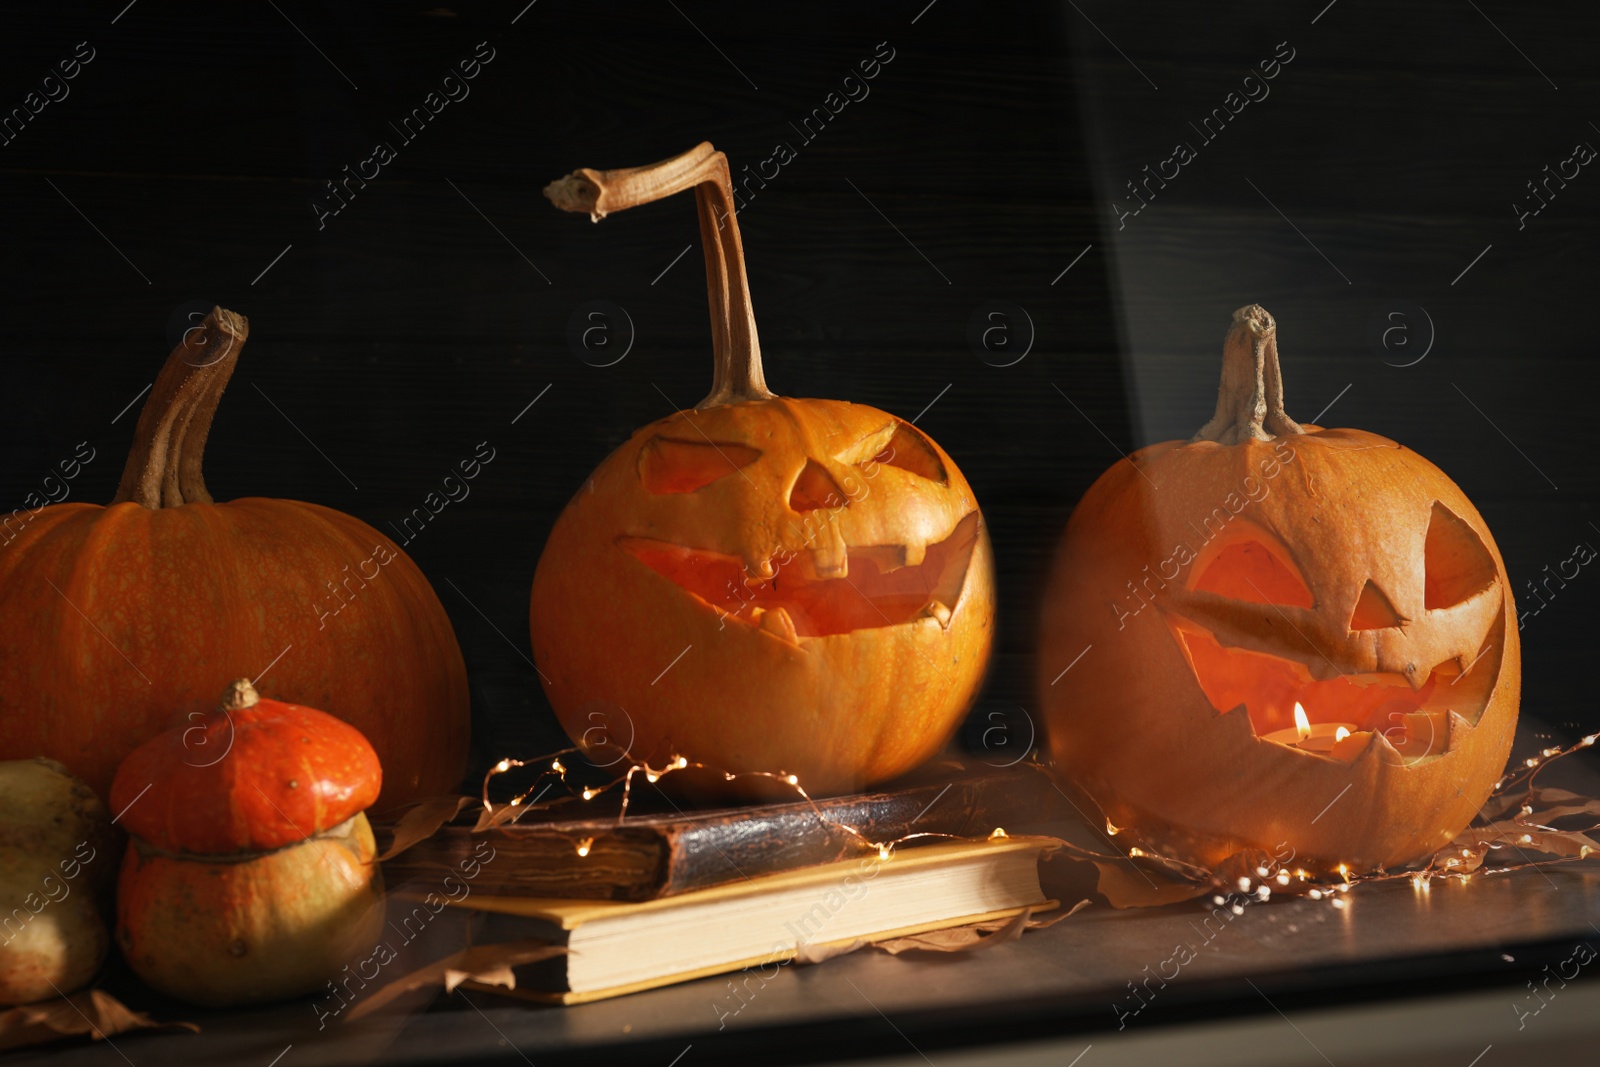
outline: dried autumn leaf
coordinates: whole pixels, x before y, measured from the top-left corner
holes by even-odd
[[[198,1034],[200,1027],[187,1021],[160,1022],[144,1013],[131,1010],[110,994],[94,988],[53,1000],[15,1007],[0,1013],[0,1051],[46,1043],[70,1036],[87,1035],[98,1041],[117,1034],[140,1029],[186,1029]]]
[[[851,953],[867,946],[870,943],[860,937],[848,942],[815,945],[804,943],[800,944],[792,962],[797,965],[804,966],[820,963],[833,958]]]
[[[474,798],[463,796],[440,796],[427,798],[417,802],[393,825],[391,841],[377,859],[381,861],[387,860],[429,837],[451,821],[469,804],[478,802]]]
[[[1565,857],[1586,858],[1589,854],[1600,851],[1600,844],[1583,833],[1540,829],[1515,822],[1503,822],[1476,829],[1472,835],[1483,844],[1497,843],[1519,850],[1532,850]]]
[[[1143,863],[1138,859],[1119,860],[1108,857],[1092,860],[1100,874],[1096,889],[1116,909],[1160,906],[1197,898],[1211,891],[1210,881],[1196,882],[1175,878],[1176,871],[1169,866]]]
[[[1090,900],[1082,900],[1066,911],[1057,912],[1044,919],[1035,918],[1030,907],[1008,918],[931,931],[878,942],[871,947],[897,955],[908,952],[955,953],[975,951],[1019,939],[1026,930],[1045,928],[1065,919],[1090,904]]]
[[[505,943],[475,946],[460,951],[410,973],[378,989],[349,1012],[347,1021],[353,1022],[375,1011],[406,993],[435,985],[448,992],[468,981],[514,989],[516,984],[513,967],[567,953],[567,947],[536,939],[524,939]]]

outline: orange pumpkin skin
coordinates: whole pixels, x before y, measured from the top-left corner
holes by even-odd
[[[698,405],[641,429],[603,463],[558,518],[538,564],[530,600],[531,639],[545,690],[566,731],[586,750],[604,746],[659,768],[678,757],[728,773],[784,773],[816,793],[848,791],[905,772],[939,751],[955,730],[983,679],[991,647],[994,606],[992,562],[987,531],[969,485],[945,452],[910,424],[871,407],[837,401],[778,397],[766,387],[727,157],[706,142],[679,156],[645,167],[575,171],[544,190],[557,207],[599,218],[682,192],[695,191],[708,284],[714,365],[712,392]]]
[[[171,995],[200,1004],[229,1005],[275,1000],[318,990],[348,963],[368,956],[384,928],[385,899],[374,839],[363,810],[379,795],[382,772],[372,746],[351,726],[315,709],[260,698],[248,680],[230,685],[221,708],[159,735],[131,752],[118,769],[110,794],[131,837],[119,878],[117,939],[130,965],[147,983]]]
[[[263,671],[261,691],[334,712],[367,735],[387,770],[383,806],[453,790],[464,768],[468,735],[468,695],[465,668],[448,618],[422,573],[380,533],[353,517],[311,503],[247,497],[222,504],[195,503],[153,510],[131,502],[104,507],[74,503],[46,507],[0,557],[0,759],[42,754],[58,759],[103,795],[122,757],[162,729],[214,704],[216,678],[247,669]],[[338,614],[320,619],[315,606],[331,604],[328,582],[343,583],[371,558],[364,588],[359,577],[346,586],[352,598]],[[376,546],[393,556],[377,570]]]
[[[120,504],[63,503],[42,508],[14,538],[9,527],[0,542],[0,760],[45,755],[60,760],[104,796],[120,759],[162,729],[214,705],[216,679],[248,670],[262,675],[262,692],[326,709],[356,726],[374,745],[386,769],[382,807],[454,790],[465,767],[469,737],[469,696],[465,668],[448,616],[419,568],[386,537],[354,517],[315,504],[259,497],[212,503],[198,474],[205,429],[182,424],[208,421],[244,340],[244,319],[218,308],[170,357],[140,419]]]
[[[125,852],[118,891],[118,943],[130,964],[145,982],[165,993],[196,1004],[222,1006],[264,1002],[316,992],[351,962],[369,956],[385,928],[385,902],[372,831],[364,814],[358,814],[337,830],[297,844],[236,861],[162,855],[136,839]]]
[[[993,563],[988,536],[969,485],[943,450],[910,426],[875,408],[836,401],[773,398],[679,413],[641,429],[605,461],[556,522],[535,573],[530,617],[534,651],[551,702],[568,733],[582,744],[600,734],[656,767],[679,755],[721,770],[793,773],[812,792],[840,792],[902,774],[938,752],[956,729],[983,679],[994,631]],[[706,458],[715,479],[695,490],[652,492],[646,481],[670,483],[672,461],[661,459],[662,441],[717,444]],[[776,583],[750,580],[766,563],[776,572]],[[845,573],[824,582],[817,572],[832,573],[833,559],[844,560]],[[924,609],[932,598],[951,610],[944,620]],[[792,579],[799,587],[792,597],[776,592]],[[779,607],[788,614],[790,626],[773,624]],[[898,432],[892,463],[881,458]],[[886,590],[868,604],[862,590]],[[795,492],[803,477],[816,493]]]
[[[1514,602],[1502,559],[1481,516],[1454,482],[1418,454],[1373,433],[1310,426],[1229,445],[1207,440],[1165,442],[1140,450],[1102,475],[1077,506],[1060,543],[1045,595],[1037,681],[1050,751],[1063,776],[1099,804],[1123,842],[1212,867],[1243,848],[1293,856],[1295,866],[1362,870],[1399,864],[1433,853],[1469,823],[1502,773],[1513,742],[1520,689],[1520,653]],[[1298,699],[1315,722],[1352,721],[1358,728],[1341,758],[1298,750],[1259,735],[1292,727],[1291,706]],[[1280,554],[1304,590],[1262,560]]]

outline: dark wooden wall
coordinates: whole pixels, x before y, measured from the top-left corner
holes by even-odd
[[[452,616],[472,673],[481,758],[553,748],[560,738],[527,660],[527,594],[541,543],[564,501],[629,430],[699,398],[709,382],[708,331],[698,249],[666,269],[697,232],[687,200],[593,225],[551,209],[538,190],[573,167],[647,163],[709,138],[740,168],[788,141],[799,153],[740,216],[771,383],[782,393],[862,400],[910,418],[938,398],[919,423],[960,462],[990,519],[1001,573],[1002,631],[985,707],[1030,706],[1032,617],[1048,550],[1078,495],[1123,449],[1192,432],[1210,414],[1219,342],[1233,307],[1259,300],[1281,320],[1291,411],[1307,419],[1349,384],[1327,421],[1387,433],[1435,460],[1480,503],[1520,584],[1592,537],[1597,483],[1583,440],[1592,391],[1590,308],[1600,179],[1586,169],[1520,232],[1508,204],[1594,130],[1595,68],[1576,8],[1428,3],[1401,12],[1359,0],[1287,5],[806,4],[494,2],[179,4],[113,1],[4,15],[0,109],[13,107],[84,40],[95,57],[1,152],[1,491],[10,510],[82,439],[100,454],[74,484],[74,499],[109,499],[135,417],[114,418],[151,379],[191,308],[220,303],[250,316],[253,335],[213,432],[207,477],[218,498],[258,494],[320,501],[387,529],[487,438],[497,459],[410,547]],[[1595,720],[1584,682],[1600,578],[1583,572],[1526,630],[1528,706],[1575,729]],[[1254,102],[1123,230],[1111,205],[1146,163],[1154,166],[1282,40],[1296,53]],[[581,361],[565,337],[573,309],[598,298],[625,307],[637,333],[627,358],[605,369]],[[1397,369],[1367,343],[1368,321],[1400,299],[1427,310],[1438,336],[1424,362]],[[1025,360],[1000,368],[971,350],[968,322],[990,300],[1025,309],[1035,337]],[[495,58],[409,145],[390,129],[486,40]],[[895,57],[809,144],[793,128],[883,43]],[[381,139],[399,156],[320,229],[312,203]],[[1560,88],[1556,89],[1488,23],[1487,13]]]

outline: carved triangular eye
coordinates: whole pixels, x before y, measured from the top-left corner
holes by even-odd
[[[796,511],[805,511],[845,506],[850,502],[835,480],[822,465],[808,458],[790,493],[790,507]]]
[[[1404,621],[1388,599],[1370,578],[1364,585],[1353,612],[1349,627],[1351,631],[1377,630],[1400,626]]]
[[[885,465],[892,466],[943,485],[948,485],[948,476],[942,461],[934,447],[922,434],[907,423],[895,421],[868,435],[836,458],[860,466]]]
[[[638,467],[641,481],[647,490],[658,495],[693,492],[740,470],[760,457],[761,451],[744,445],[728,442],[690,441],[658,435],[646,443],[639,452]]]
[[[1207,560],[1191,588],[1246,602],[1289,607],[1310,608],[1314,606],[1314,598],[1292,559],[1265,531],[1236,519],[1234,523],[1238,529],[1234,537]]]
[[[1434,502],[1425,544],[1425,607],[1430,610],[1449,607],[1469,599],[1497,580],[1495,563],[1477,532],[1440,502]]]

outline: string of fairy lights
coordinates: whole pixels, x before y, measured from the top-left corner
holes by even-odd
[[[1124,854],[1105,854],[1063,840],[1060,845],[1067,853],[1092,861],[1149,861],[1175,877],[1229,892],[1213,894],[1213,903],[1243,910],[1234,890],[1248,899],[1267,900],[1276,888],[1280,893],[1328,901],[1336,910],[1349,907],[1348,892],[1361,883],[1408,879],[1417,891],[1427,893],[1434,878],[1468,881],[1476,874],[1488,875],[1585,859],[1595,850],[1583,844],[1572,854],[1550,859],[1529,859],[1523,845],[1542,851],[1537,834],[1583,835],[1600,828],[1600,821],[1578,830],[1560,829],[1536,821],[1535,783],[1540,773],[1561,758],[1595,745],[1600,734],[1591,734],[1566,747],[1547,747],[1503,775],[1492,788],[1490,804],[1500,799],[1499,815],[1516,808],[1510,823],[1524,832],[1488,824],[1469,827],[1448,847],[1432,856],[1424,868],[1359,872],[1338,864],[1338,880],[1299,868],[1278,870],[1262,864],[1230,881],[1215,872],[1134,846]],[[515,823],[530,812],[541,812],[564,799],[578,799],[586,803],[621,787],[617,826],[626,822],[637,776],[654,785],[671,774],[692,770],[718,775],[726,782],[755,778],[793,790],[796,800],[809,804],[817,819],[888,861],[898,846],[923,838],[959,839],[960,835],[923,830],[882,841],[824,811],[794,774],[783,771],[728,772],[675,754],[660,768],[625,754],[627,769],[603,785],[577,785],[569,780],[570,767],[562,759],[586,753],[577,746],[529,759],[502,758],[485,773],[480,794],[483,811],[475,830]],[[501,775],[533,766],[539,769],[528,786],[498,804],[490,797],[491,784]],[[1523,857],[1521,862],[1484,866],[1488,852],[1509,846]],[[595,841],[593,836],[574,837],[573,844],[578,857],[588,857]],[[564,788],[566,795],[543,799],[556,784]],[[1122,831],[1106,819],[1107,834],[1114,836]],[[1007,837],[1004,827],[995,827],[990,838]]]
[[[650,785],[675,772],[697,770],[719,775],[726,783],[750,778],[765,780],[793,790],[798,800],[810,805],[813,815],[822,823],[856,840],[884,861],[891,859],[897,846],[919,839],[958,839],[961,835],[927,831],[910,833],[884,841],[874,840],[856,826],[832,817],[817,804],[796,775],[783,771],[728,772],[675,754],[662,768],[629,758],[629,767],[622,773],[604,785],[575,787],[568,780],[569,769],[561,757],[584,753],[582,748],[572,747],[528,760],[502,758],[485,773],[480,794],[484,810],[477,829],[517,822],[528,811],[539,811],[563,798],[540,800],[548,791],[547,780],[553,776],[554,782],[566,787],[567,798],[577,798],[586,803],[621,786],[620,810],[615,818],[619,826],[625,822],[631,801],[634,779],[641,773]],[[490,799],[490,783],[498,776],[524,767],[542,768],[527,788],[513,795],[509,800],[497,805]],[[588,857],[595,841],[592,836],[577,839],[574,846],[578,857]],[[1007,836],[1003,827],[996,827],[989,836],[1000,839]]]

